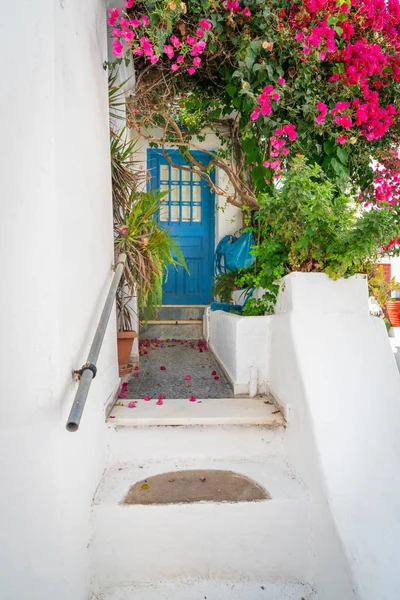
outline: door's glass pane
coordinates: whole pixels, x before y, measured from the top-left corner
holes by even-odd
[[[195,173],[193,173],[193,182],[200,182],[201,180],[201,179],[200,175],[199,175]]]
[[[180,170],[177,168],[171,167],[171,180],[175,181],[179,181],[180,179]]]
[[[168,205],[162,205],[160,209],[160,221],[168,221]]]
[[[190,205],[182,205],[182,221],[190,221]]]
[[[160,190],[161,192],[165,192],[169,190],[169,186],[164,184],[160,185]],[[166,194],[162,199],[161,201],[164,203],[167,203],[168,201],[169,194]]]
[[[171,207],[171,221],[178,221],[180,220],[179,209],[179,204],[172,204]]]
[[[201,190],[200,186],[193,186],[193,202],[198,203],[201,201]]]
[[[182,177],[182,181],[185,181],[190,182],[191,176],[191,172],[189,171],[182,170],[181,173]]]
[[[169,169],[168,165],[161,165],[160,170],[160,179],[168,181],[169,179]]]
[[[183,186],[182,187],[182,201],[185,202],[190,202],[190,187],[189,185],[185,185]]]
[[[192,221],[195,222],[200,222],[201,220],[201,206],[200,204],[196,204],[192,206],[193,214]]]
[[[174,202],[178,202],[180,201],[179,186],[172,186],[171,193],[171,201]]]

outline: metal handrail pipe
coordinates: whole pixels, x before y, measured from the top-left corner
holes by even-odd
[[[118,286],[122,276],[126,261],[126,254],[120,254],[115,265],[114,275],[104,306],[93,340],[88,356],[87,361],[78,372],[80,376],[79,384],[71,410],[66,425],[66,429],[72,433],[78,430],[85,405],[92,381],[96,375],[97,371],[96,365],[100,352],[117,291]]]

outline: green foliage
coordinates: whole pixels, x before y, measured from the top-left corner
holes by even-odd
[[[237,273],[233,272],[228,272],[226,273],[221,273],[216,276],[214,280],[213,291],[213,295],[219,298],[221,302],[230,302],[232,293],[237,287],[236,278],[237,280]]]

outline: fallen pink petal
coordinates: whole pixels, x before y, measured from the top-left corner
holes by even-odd
[[[215,376],[214,379],[214,380],[218,380],[221,378],[219,376]]]
[[[186,381],[190,381],[191,380],[191,376],[190,375],[186,375],[185,378]]]
[[[128,407],[131,408],[136,408],[136,402],[132,401],[128,403]]]
[[[158,400],[164,400],[165,398],[166,397],[162,394],[161,393],[158,397]]]
[[[165,371],[166,369],[166,367],[164,366],[160,366],[160,370]]]
[[[196,398],[193,394],[190,398],[190,402],[196,402],[197,399]]]
[[[159,399],[156,403],[156,405],[163,405],[163,403],[164,403],[162,399]]]
[[[151,400],[150,396],[147,395],[143,397],[144,401],[150,401]]]
[[[212,371],[211,375],[215,376],[216,374],[217,376],[217,372],[215,370],[213,371]]]

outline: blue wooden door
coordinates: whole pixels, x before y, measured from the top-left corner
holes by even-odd
[[[177,304],[190,305],[211,303],[213,277],[214,231],[214,196],[206,182],[197,174],[171,167],[160,150],[148,149],[148,159],[149,186],[169,191],[162,204],[159,215],[160,223],[165,226],[178,241],[186,261],[189,273],[181,267],[175,268],[170,265],[163,287],[163,305]],[[186,164],[178,151],[170,150],[170,156],[175,164]],[[200,152],[194,152],[196,159],[206,164],[209,156]]]

